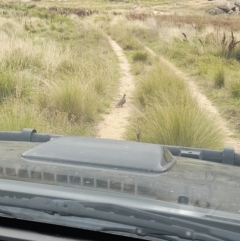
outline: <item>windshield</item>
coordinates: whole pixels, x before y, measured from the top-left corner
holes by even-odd
[[[146,0],[132,1],[107,0],[36,1],[5,1],[0,4],[0,131],[21,131],[25,128],[35,128],[38,132],[56,136],[43,142],[21,142],[16,139],[0,141],[0,178],[4,183],[1,187],[1,197],[35,198],[42,197],[93,202],[95,193],[100,203],[116,204],[152,212],[162,212],[195,217],[210,216],[214,219],[240,220],[240,164],[228,165],[240,152],[239,100],[240,96],[240,34],[239,15],[240,1],[227,1],[220,4],[215,1],[177,1],[173,0],[163,1]],[[179,155],[168,146],[178,146],[182,148]],[[202,149],[209,151],[211,159],[205,158]],[[50,187],[59,188],[58,193],[50,192]],[[67,197],[61,194],[61,189],[69,193]],[[15,188],[26,185],[30,190]],[[221,163],[218,159],[226,160]]]

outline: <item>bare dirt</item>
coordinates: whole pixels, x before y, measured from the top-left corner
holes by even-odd
[[[97,133],[97,137],[103,138],[112,139],[122,140],[126,127],[129,122],[129,118],[132,112],[132,95],[135,89],[135,84],[133,75],[131,74],[130,65],[124,54],[122,49],[115,41],[108,37],[108,40],[116,54],[119,60],[119,64],[121,77],[119,81],[119,88],[117,94],[116,92],[116,97],[110,107],[109,113],[102,116],[103,120],[99,124],[97,128],[98,132]],[[115,107],[117,103],[122,97],[126,93],[126,102],[123,107],[117,108]]]

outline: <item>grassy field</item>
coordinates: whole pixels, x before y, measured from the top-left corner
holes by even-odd
[[[198,107],[198,103],[191,96],[185,82],[180,77],[175,74],[163,63],[156,58],[152,56],[146,51],[142,42],[140,36],[145,34],[142,21],[132,21],[126,22],[125,17],[119,17],[118,20],[113,20],[111,25],[100,23],[100,24],[108,34],[120,44],[129,60],[132,65],[132,71],[135,75],[136,83],[136,89],[134,97],[136,110],[132,118],[125,137],[130,140],[136,140],[145,142],[158,143],[206,148],[222,148],[224,138],[214,119],[206,114],[203,110]],[[121,35],[117,34],[121,31]]]
[[[40,131],[54,133],[83,135],[94,135],[95,125],[99,119],[99,114],[107,110],[117,84],[119,76],[117,59],[106,38],[101,31],[75,16],[61,15],[43,8],[39,8],[34,5],[16,4],[9,4],[2,7],[6,13],[1,16],[0,33],[0,65],[1,69],[0,78],[0,128],[4,130],[18,130],[24,127],[33,127]]]
[[[0,80],[0,128],[5,130],[20,129],[24,127],[37,127],[38,131],[63,134],[95,135],[95,127],[100,119],[100,114],[106,112],[117,88],[119,73],[117,59],[101,29],[121,45],[131,65],[136,81],[136,90],[134,96],[135,111],[126,134],[126,139],[166,144],[210,148],[222,148],[224,138],[213,118],[205,113],[191,96],[183,80],[173,72],[158,59],[150,55],[143,46],[148,46],[158,54],[170,60],[190,76],[219,109],[221,113],[229,122],[236,135],[240,136],[239,108],[240,94],[240,81],[238,72],[240,64],[239,24],[236,16],[209,16],[203,11],[213,3],[198,1],[194,2],[185,0],[180,3],[174,0],[156,1],[147,0],[111,1],[106,0],[82,1],[43,1],[19,2],[13,4],[6,1],[1,5],[0,44],[0,61],[1,65]]]
[[[189,75],[198,85],[200,90],[207,95],[218,108],[223,117],[229,121],[230,128],[234,131],[236,137],[240,137],[240,125],[239,120],[240,114],[239,110],[240,92],[239,64],[240,56],[240,43],[239,45],[240,36],[239,27],[236,16],[204,16],[206,17],[198,16],[193,17],[189,16],[161,16],[156,17],[148,16],[143,17],[143,13],[130,13],[131,18],[128,16],[121,16],[114,23],[110,32],[122,45],[122,47],[129,50],[139,49],[141,45],[147,46],[171,61]],[[119,37],[116,33],[123,31],[121,26],[125,27],[127,35]]]

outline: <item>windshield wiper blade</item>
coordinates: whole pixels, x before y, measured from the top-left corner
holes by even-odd
[[[219,228],[212,227],[194,222],[190,222],[183,219],[179,219],[171,217],[165,217],[165,216],[148,212],[111,204],[93,203],[85,203],[77,201],[36,197],[29,199],[21,199],[5,197],[0,197],[0,205],[17,207],[39,211],[51,214],[56,214],[64,216],[70,216],[84,218],[89,218],[97,220],[102,220],[114,223],[124,224],[129,226],[133,226],[142,232],[136,232],[137,235],[145,236],[160,237],[163,235],[170,236],[174,236],[185,239],[190,240],[215,241],[240,241],[240,235],[239,231],[233,232],[227,231],[223,231]],[[105,232],[106,230],[108,227],[105,227]],[[223,240],[223,233],[225,233]],[[104,228],[100,231],[104,231]]]

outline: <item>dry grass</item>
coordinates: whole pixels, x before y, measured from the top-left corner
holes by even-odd
[[[157,22],[157,23],[161,25],[165,23],[177,26],[180,28],[185,25],[189,25],[199,30],[203,30],[209,26],[214,26],[215,30],[223,29],[226,31],[240,31],[240,24],[238,20],[239,16],[233,16],[225,15],[213,16],[209,15],[205,14],[207,15],[187,15],[183,16],[179,15],[166,15],[158,16],[155,18]]]
[[[140,79],[138,82],[135,98],[137,108],[135,114],[132,118],[131,123],[126,134],[127,138],[131,140],[136,140],[146,142],[191,147],[215,149],[221,149],[223,146],[223,137],[213,117],[208,116],[203,110],[198,107],[198,104],[190,95],[184,81],[173,73],[170,70],[167,66],[160,62],[156,62]]]
[[[118,78],[116,58],[112,52],[104,36],[84,20],[72,15],[60,15],[45,8],[37,8],[32,3],[9,5],[1,19],[0,28],[2,39],[0,39],[1,46],[6,46],[6,48],[0,48],[0,59],[3,73],[0,77],[1,100],[3,109],[11,106],[17,100],[28,109],[35,108],[32,112],[40,118],[39,126],[43,126],[44,130],[50,132],[58,129],[61,133],[66,132],[73,134],[83,133],[88,134],[94,131],[93,127],[101,111],[108,106],[110,100]],[[96,12],[88,18],[93,20],[106,30],[123,47],[132,63],[134,72],[138,75],[139,79],[149,71],[153,62],[148,56],[136,53],[144,53],[143,45],[147,45],[160,54],[172,60],[175,64],[202,81],[200,85],[207,82],[205,91],[212,100],[216,100],[213,88],[215,92],[213,80],[215,66],[226,66],[224,75],[225,87],[218,90],[228,103],[232,101],[234,93],[230,87],[238,75],[240,54],[239,46],[236,44],[240,38],[240,26],[235,16],[181,16],[174,14],[151,17],[148,11],[139,13],[132,8],[136,6],[134,1],[122,2],[113,2],[101,0],[88,1],[82,0],[80,8],[89,9]],[[160,95],[161,91],[168,93],[162,82],[162,88],[152,83],[154,89],[150,87],[153,76],[148,76],[149,85],[139,87],[137,94],[143,113],[149,115],[158,124],[149,133],[159,133],[158,120],[164,115],[169,116],[169,123],[179,123],[170,121],[171,117],[165,113],[164,105],[160,106],[153,104],[157,101],[164,103],[171,95]],[[33,3],[39,6],[45,7],[54,6],[75,9],[79,8],[79,2],[73,0],[65,2],[48,2],[43,0]],[[234,34],[234,47],[230,57],[222,54],[222,37],[224,31],[229,42],[231,38],[231,30]],[[175,9],[175,1],[169,1],[168,4],[144,0],[140,2],[143,6],[165,5],[163,9]],[[184,92],[174,91],[173,96],[182,96]],[[151,102],[146,103],[146,99],[151,99],[151,95],[155,96]],[[154,118],[154,113],[159,113],[158,117]],[[0,126],[4,128],[3,122],[0,122]],[[174,107],[176,103],[171,107],[174,114]],[[203,113],[202,121],[206,118]],[[91,96],[95,96],[95,102]],[[195,120],[189,117],[195,124]],[[220,105],[221,101],[216,101]],[[195,143],[193,138],[191,143]]]
[[[94,135],[94,127],[99,118],[99,114],[108,107],[117,84],[118,77],[118,68],[117,59],[106,38],[99,30],[76,16],[62,16],[57,13],[49,19],[49,15],[39,15],[43,10],[33,6],[30,11],[36,17],[28,17],[20,15],[29,7],[17,3],[16,8],[11,7],[11,19],[2,17],[0,28],[1,37],[0,42],[0,56],[0,66],[1,70],[0,81],[0,90],[1,112],[0,129],[18,130],[24,127],[32,127],[45,132],[76,135]]]
[[[190,98],[182,99],[182,96],[190,96],[173,81],[166,81],[169,79],[174,78],[170,72],[163,77],[161,73],[149,74],[150,66],[144,65],[141,70],[137,71],[138,60],[133,63],[133,69],[137,76],[142,76],[138,82],[138,86],[135,98],[136,102],[136,106],[138,110],[132,120],[127,136],[130,140],[135,140],[176,145],[183,145],[207,148],[221,148],[223,139],[224,139],[213,118],[212,118],[196,107],[196,103]],[[143,45],[149,46],[156,52],[169,58],[188,72],[194,75],[198,72],[199,77],[205,76],[209,81],[210,88],[214,88],[214,74],[215,76],[215,83],[220,80],[219,87],[224,85],[228,87],[230,68],[227,67],[224,73],[216,69],[215,65],[220,66],[225,65],[225,63],[231,64],[232,59],[225,58],[221,53],[221,44],[222,32],[215,31],[214,26],[209,25],[199,31],[199,27],[187,24],[180,25],[176,25],[172,22],[159,22],[154,18],[149,18],[144,21],[136,20],[127,20],[123,17],[119,17],[113,21],[109,31],[123,47],[127,39],[131,42],[138,42],[139,49],[136,52],[131,49],[125,49],[127,55],[131,57],[131,53],[139,52],[143,51]],[[129,35],[119,37],[116,33],[126,31]],[[190,135],[182,134],[187,132],[185,126],[190,126],[189,131],[194,130]],[[206,136],[206,129],[210,136],[204,141],[204,135]],[[237,40],[240,33],[233,33]],[[224,88],[221,91],[228,91],[228,88]],[[190,119],[191,124],[186,121]],[[168,87],[172,91],[167,91]],[[181,113],[177,112],[181,109]],[[202,128],[202,131],[197,131]]]
[[[239,121],[237,115],[230,114],[238,111],[238,99],[233,96],[237,93],[234,89],[239,79],[240,57],[240,48],[239,46],[240,34],[238,21],[236,21],[236,16],[187,16],[169,15],[149,18],[145,21],[128,21],[125,25],[132,34],[134,38],[153,49],[156,53],[164,56],[173,62],[184,71],[191,74],[193,80],[196,80],[204,93],[210,98],[219,109],[223,116],[229,120],[230,126],[236,135],[240,135]],[[224,73],[218,69],[218,66],[224,66]],[[215,86],[224,87],[216,90]]]

